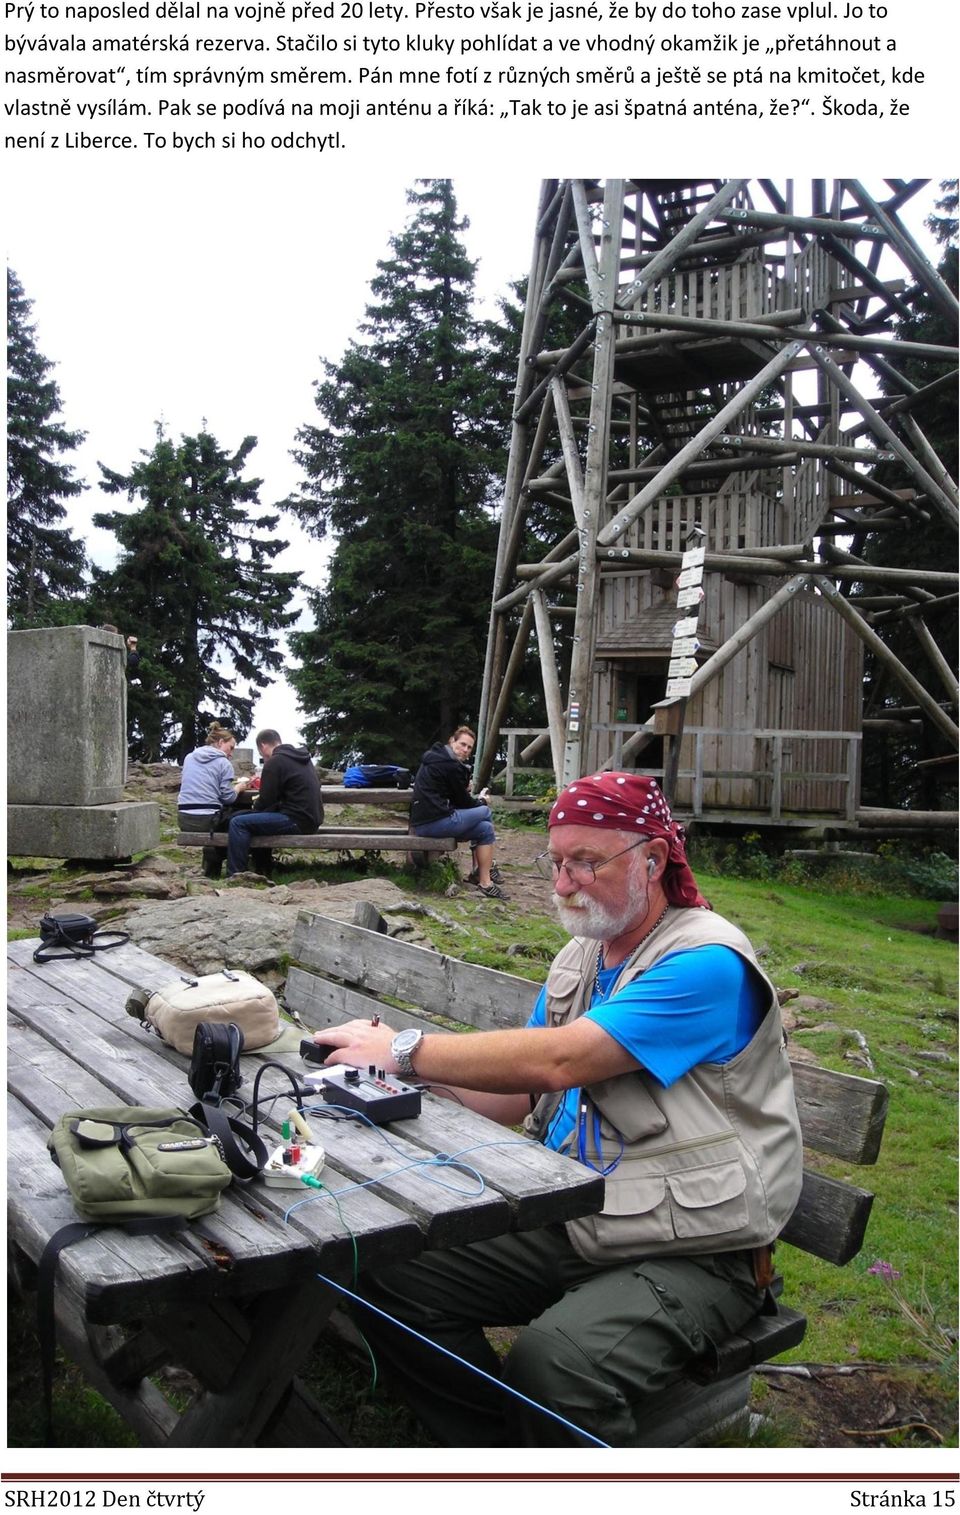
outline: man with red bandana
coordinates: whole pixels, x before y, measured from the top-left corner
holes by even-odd
[[[771,1245],[791,1214],[801,1187],[801,1140],[776,993],[743,933],[714,912],[700,893],[686,859],[684,837],[655,781],[636,774],[609,772],[582,778],[561,793],[549,814],[549,847],[537,863],[554,884],[554,907],[572,938],[556,957],[526,1028],[456,1037],[401,1031],[359,1020],[316,1034],[336,1047],[327,1062],[369,1066],[455,1088],[461,1101],[602,1173],[606,1198],[598,1215],[420,1257],[361,1280],[363,1298],[483,1373],[484,1378],[372,1313],[362,1324],[425,1424],[447,1446],[637,1445],[657,1395],[762,1307]],[[483,1327],[524,1325],[503,1361],[489,1347]]]

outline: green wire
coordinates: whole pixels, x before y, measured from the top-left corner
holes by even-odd
[[[319,1180],[309,1186],[316,1187],[324,1192],[333,1200],[341,1223],[350,1238],[353,1250],[353,1288],[358,1288],[359,1271],[358,1248],[356,1238],[344,1217],[338,1196]],[[372,1396],[376,1392],[378,1381],[378,1372],[376,1360],[371,1347],[363,1333],[355,1326],[369,1358],[372,1376],[369,1391]]]

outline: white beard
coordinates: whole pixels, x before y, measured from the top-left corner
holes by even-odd
[[[553,900],[561,925],[573,936],[581,936],[597,940],[614,941],[643,919],[648,907],[648,893],[645,877],[637,867],[632,867],[627,877],[628,897],[619,910],[603,906],[584,891],[562,898],[554,893]]]

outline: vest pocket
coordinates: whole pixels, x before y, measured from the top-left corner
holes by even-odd
[[[667,1182],[674,1234],[679,1238],[717,1235],[738,1230],[747,1225],[746,1175],[739,1161],[734,1159],[667,1175]]]
[[[628,1160],[606,1180],[604,1209],[595,1219],[596,1237],[600,1244],[619,1242],[629,1236],[638,1246],[716,1237],[742,1230],[748,1224],[747,1175],[731,1142],[721,1138],[719,1142],[694,1143],[684,1150],[676,1150],[652,1172],[649,1160]],[[705,1161],[704,1147],[718,1147],[713,1161]]]

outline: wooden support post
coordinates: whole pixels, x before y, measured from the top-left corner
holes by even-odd
[[[819,344],[809,343],[808,350],[823,373],[858,409],[874,435],[889,445],[917,480],[926,495],[955,529],[960,523],[960,512],[939,483],[924,469],[905,444]]]
[[[584,480],[565,385],[559,377],[551,381],[550,391],[557,420],[575,522],[578,528],[582,528],[584,508]]]
[[[622,180],[609,180],[605,186],[598,280],[598,301],[602,304],[596,320],[594,377],[583,494],[583,519],[579,529],[577,605],[569,681],[562,777],[564,785],[574,781],[584,770],[591,715],[593,669],[600,573],[596,550],[599,524],[607,490],[608,440],[616,328],[610,315],[603,311],[602,301],[611,306],[615,297],[624,201],[624,185]]]
[[[923,686],[872,629],[849,601],[826,580],[817,584],[820,591],[838,613],[917,702],[928,717],[954,746],[960,747],[960,729],[940,707]]]
[[[573,204],[578,228],[580,248],[585,277],[593,304],[597,309],[599,290],[599,269],[589,208],[583,180],[575,179],[572,183]]]
[[[558,789],[562,786],[564,738],[564,719],[563,704],[554,650],[552,629],[545,597],[542,591],[536,591],[532,596],[538,646],[549,729],[549,734],[556,785]]]
[[[895,215],[889,215],[873,198],[859,181],[849,181],[851,190],[864,209],[875,219],[886,234],[889,241],[916,278],[950,319],[956,321],[960,312],[960,304],[955,296],[932,266]]]
[[[524,311],[515,394],[515,411],[501,513],[500,532],[494,578],[494,592],[488,628],[477,735],[477,767],[492,768],[492,756],[487,760],[487,749],[496,747],[498,730],[490,730],[491,716],[501,681],[505,634],[502,612],[495,603],[512,569],[509,554],[511,543],[519,542],[519,531],[515,530],[515,519],[520,510],[521,489],[528,446],[528,424],[517,415],[534,379],[526,361],[538,340],[538,328],[534,302],[544,284],[548,251],[540,226],[549,214],[554,198],[554,182],[546,179],[542,182],[538,223],[532,251],[528,301]]]
[[[525,657],[531,628],[533,623],[533,605],[529,602],[525,605],[506,667],[489,727],[489,736],[481,759],[476,765],[475,782],[478,789],[483,787],[490,777],[495,756],[495,747],[492,733],[499,734],[512,695],[515,682]]]

